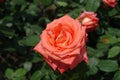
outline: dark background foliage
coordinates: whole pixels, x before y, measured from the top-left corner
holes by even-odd
[[[0,80],[120,80],[120,26],[120,0],[117,0],[118,2],[117,6],[114,8],[107,7],[107,6],[103,4],[102,0],[0,0]],[[40,34],[45,28],[47,23],[66,14],[69,14],[71,17],[76,18],[80,15],[83,10],[89,11],[93,11],[97,13],[100,20],[99,25],[99,26],[95,31],[88,33],[89,37],[88,38],[87,46],[87,50],[89,58],[89,62],[87,65],[84,61],[75,68],[76,69],[70,70],[69,70],[63,74],[61,74],[57,71],[53,71],[45,62],[42,57],[42,56],[33,51],[33,47],[39,42],[40,38],[39,39]]]

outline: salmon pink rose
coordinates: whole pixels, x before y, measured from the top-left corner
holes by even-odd
[[[99,19],[97,18],[97,14],[93,12],[88,12],[84,11],[80,16],[78,19],[82,24],[83,27],[86,27],[86,30],[89,31],[95,30],[97,28]]]
[[[78,20],[75,20],[68,15],[66,15],[58,19],[56,19],[52,22],[48,24],[46,28],[42,33],[40,37],[41,37],[41,41],[34,47],[34,50],[40,53],[44,58],[47,63],[55,70],[57,69],[58,70],[62,73],[67,70],[75,68],[81,61],[85,61],[88,62],[88,60],[86,52],[86,39],[87,35],[84,27],[81,27],[81,25]]]
[[[117,1],[115,0],[103,0],[104,4],[108,5],[109,6],[114,8],[117,4]]]

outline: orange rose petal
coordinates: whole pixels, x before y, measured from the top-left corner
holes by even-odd
[[[86,46],[84,46],[81,50],[81,54],[82,52],[81,56],[82,55],[85,62],[88,63],[88,59],[86,50]]]
[[[69,65],[73,62],[77,55],[69,56],[69,55],[64,58],[62,58],[61,62],[65,64],[68,64]]]
[[[53,52],[51,51],[56,51],[57,49],[51,45],[50,45],[48,37],[46,32],[44,30],[41,36],[41,42],[43,46],[44,47],[50,51]]]
[[[71,24],[72,22],[73,24],[74,19],[69,16],[70,15],[66,15],[62,17],[59,19],[59,22],[66,26],[70,26],[68,27],[73,28]]]
[[[83,57],[79,54],[75,59],[71,65],[68,67],[71,69],[75,68],[82,60],[83,62]]]
[[[62,73],[69,69],[69,65],[68,65],[61,63],[60,62],[58,69],[60,72],[61,73]]]
[[[80,40],[83,36],[82,32],[81,34],[82,29],[81,31],[81,26],[79,22],[76,20],[76,22],[75,20],[73,24],[74,28],[73,38],[73,42],[69,45],[64,47],[67,48],[71,48],[76,46],[76,43],[77,45],[80,41]],[[79,37],[78,38],[78,36],[79,36]]]
[[[49,56],[45,53],[44,49],[45,50],[41,45],[41,42],[39,42],[34,48],[34,50],[38,52],[44,56],[46,58]]]
[[[68,56],[69,55],[75,55],[80,54],[80,50],[77,46],[77,48],[71,49],[67,49],[60,52],[56,52],[55,54],[60,54],[58,55],[62,58],[61,59]]]
[[[53,70],[56,70],[58,65],[58,63],[56,63],[56,64],[51,61],[49,60],[51,59],[46,59],[45,57],[45,61],[51,66]]]
[[[58,56],[54,55],[54,53],[48,51],[48,50],[41,46],[42,45],[40,41],[35,47],[34,50],[40,53],[40,55],[41,53],[43,57],[44,56],[46,58],[51,57],[55,59],[55,60],[59,60],[62,59]]]
[[[88,62],[88,60],[87,53],[84,53],[84,60],[87,64]]]
[[[51,22],[52,23],[47,24],[46,29],[46,30],[50,29],[50,30],[55,28],[58,24],[58,19],[56,19]]]

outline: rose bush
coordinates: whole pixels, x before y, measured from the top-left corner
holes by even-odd
[[[117,5],[117,1],[115,0],[103,0],[104,4],[108,5],[106,6],[115,7]]]
[[[78,20],[75,20],[68,15],[66,15],[60,18],[55,20],[47,25],[46,29],[42,32],[41,37],[41,41],[35,46],[34,50],[40,53],[44,58],[47,63],[55,70],[57,69],[62,73],[68,69],[72,69],[77,66],[80,62],[84,60],[84,61],[88,62],[88,60],[86,52],[86,39],[87,37],[86,28],[81,26],[81,25]]]
[[[112,1],[116,1],[117,3],[116,7],[111,7],[103,2],[103,0],[0,0],[0,80],[120,80],[120,0],[105,0],[108,2]],[[99,17],[99,26],[95,31],[94,23],[92,27],[94,31],[88,33],[88,37],[86,42],[87,33],[83,38],[84,28],[88,28],[87,26],[83,26],[81,18],[78,22],[79,15],[84,11],[89,12],[93,12],[98,15],[93,17]],[[81,51],[86,49],[82,46],[86,43],[88,59],[88,63],[86,65],[85,59],[81,58],[75,58],[78,56],[76,55],[83,56]],[[73,65],[67,62],[72,62],[71,57],[78,59],[78,61],[76,61],[78,64],[74,69],[70,70],[70,66]],[[65,14],[69,14],[72,18],[72,20],[67,18],[63,18]],[[83,22],[89,21],[92,22],[92,17],[88,19],[88,18],[83,19]],[[72,42],[79,47],[65,47],[68,46],[72,46]],[[73,52],[78,52],[77,49],[80,50],[79,54],[71,55],[75,53]],[[80,28],[76,27],[77,26],[71,25],[74,23],[80,26]],[[44,54],[45,52],[45,57],[41,55],[43,50]],[[37,52],[32,49],[36,46]],[[64,72],[62,75],[58,70],[60,70]],[[45,59],[51,66],[51,67],[45,62]],[[63,26],[70,23],[70,26]],[[67,68],[60,68],[65,65]],[[53,71],[52,67],[58,71]],[[86,31],[91,31],[92,28],[89,29]],[[54,66],[55,62],[59,64]],[[52,27],[57,26],[56,29]],[[56,40],[52,38],[55,36]],[[41,42],[40,39],[40,33],[41,35]],[[43,34],[47,33],[49,34],[43,35]],[[66,54],[60,54],[64,52]],[[63,59],[61,56],[65,56]],[[49,28],[48,26],[52,24]],[[66,56],[68,54],[71,56]],[[65,72],[62,70],[67,70]],[[47,26],[46,28],[46,24],[48,24]],[[58,26],[56,25],[61,24]],[[45,44],[43,43],[48,42]],[[82,60],[82,62],[79,61]],[[65,41],[66,38],[66,43]],[[56,43],[53,42],[58,42]]]

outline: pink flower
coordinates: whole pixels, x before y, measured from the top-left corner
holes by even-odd
[[[41,37],[41,41],[34,47],[34,50],[38,52],[43,56],[45,60],[53,69],[54,70],[58,70],[62,73],[67,70],[75,68],[80,62],[84,60],[84,61],[88,62],[88,60],[86,50],[86,40],[87,34],[85,28],[86,27],[81,27],[81,25],[78,20],[75,20],[68,15],[66,15],[58,19],[56,19],[52,22],[48,24],[46,28],[42,33],[40,37]]]
[[[95,16],[97,16],[97,14],[93,12],[88,12],[84,11],[80,16],[78,19],[81,23],[84,28],[85,26],[87,31],[91,31],[97,28],[99,19]]]
[[[114,8],[117,4],[117,1],[115,0],[103,0],[104,4],[108,5],[109,6]]]

